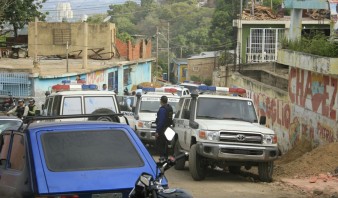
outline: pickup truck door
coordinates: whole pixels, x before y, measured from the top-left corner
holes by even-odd
[[[191,99],[190,98],[186,98],[183,105],[181,116],[181,126],[180,124],[181,132],[180,143],[182,148],[186,150],[189,150],[190,144],[190,139],[188,136],[189,128],[189,124],[190,114],[189,107]]]

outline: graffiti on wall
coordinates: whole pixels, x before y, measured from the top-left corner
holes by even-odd
[[[337,123],[334,121],[318,113],[301,106],[293,104],[293,103],[276,98],[272,98],[263,94],[249,92],[249,97],[253,99],[257,112],[258,116],[266,116],[267,126],[275,131],[277,135],[280,149],[283,153],[288,150],[296,144],[303,138],[305,138],[318,143],[329,143],[334,142],[337,138]]]
[[[90,84],[95,84],[99,86],[99,88],[101,84],[105,83],[104,72],[102,69],[101,71],[97,71],[87,74],[87,83]]]
[[[295,104],[312,111],[320,114],[333,120],[337,120],[337,87],[338,79],[323,75],[314,73],[307,71],[294,68],[291,68],[289,78],[289,95],[291,103]]]

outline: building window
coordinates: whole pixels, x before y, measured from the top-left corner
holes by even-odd
[[[247,42],[246,55],[246,61],[247,63],[254,62],[267,62],[276,61],[277,59],[277,50],[284,35],[284,29],[278,28],[251,28],[250,31],[250,35]]]
[[[53,29],[53,44],[56,45],[66,45],[68,41],[69,46],[71,42],[71,30],[69,29]]]
[[[129,67],[128,69],[124,69],[124,74],[123,72],[124,76],[124,86],[132,84],[131,83],[131,70]]]
[[[198,72],[199,71],[199,67],[195,66],[194,65],[193,70],[194,72]]]
[[[187,69],[185,68],[183,68],[182,71],[182,77],[186,77],[187,73]]]

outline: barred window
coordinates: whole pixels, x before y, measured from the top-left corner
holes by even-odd
[[[53,29],[53,44],[56,45],[66,45],[68,40],[68,44],[72,43],[71,42],[71,30],[69,29]]]

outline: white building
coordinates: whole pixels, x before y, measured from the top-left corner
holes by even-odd
[[[57,21],[62,21],[64,19],[68,20],[73,18],[73,10],[72,12],[70,3],[58,3],[56,10],[57,10]]]

